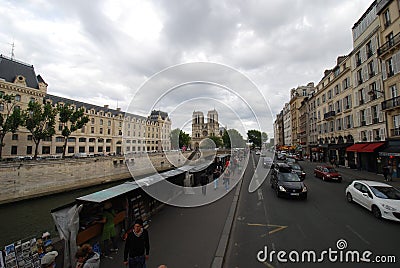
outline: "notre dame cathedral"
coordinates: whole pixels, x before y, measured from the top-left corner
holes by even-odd
[[[198,149],[199,145],[202,140],[211,136],[216,136],[221,137],[220,128],[219,130],[218,114],[215,109],[208,111],[206,121],[205,121],[203,112],[198,111],[194,111],[192,117],[192,128],[191,145],[192,149]]]

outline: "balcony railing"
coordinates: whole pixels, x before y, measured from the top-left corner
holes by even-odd
[[[394,129],[390,129],[390,133],[392,137],[396,136],[400,136],[400,128],[396,128]]]
[[[382,107],[382,110],[392,109],[393,108],[400,107],[400,96],[394,98],[387,100],[386,100],[381,103]]]
[[[334,117],[336,113],[334,112],[336,111],[330,111],[324,114],[324,119],[329,119]]]
[[[377,118],[373,118],[372,121],[373,124],[375,124],[379,123],[379,119]]]
[[[398,33],[391,39],[385,43],[380,47],[378,49],[378,54],[379,56],[386,52],[387,51],[394,46],[398,45],[400,42],[400,33]]]

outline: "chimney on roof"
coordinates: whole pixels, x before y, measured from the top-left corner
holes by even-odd
[[[121,108],[119,107],[115,109],[118,111],[121,111]]]
[[[104,105],[104,108],[109,108],[109,105]]]

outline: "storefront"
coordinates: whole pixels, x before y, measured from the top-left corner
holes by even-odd
[[[361,170],[365,170],[370,172],[374,172],[378,173],[380,169],[379,159],[379,152],[377,150],[386,143],[382,142],[372,142],[370,143],[357,143],[350,146],[346,149],[348,164],[349,168],[356,168]]]
[[[336,160],[336,164],[338,165],[345,166],[346,164],[346,148],[354,144],[350,143],[342,143],[340,144],[333,144],[329,145],[329,155],[330,159],[332,159]]]
[[[378,153],[381,160],[382,166],[386,166],[388,165],[392,167],[392,178],[400,178],[400,141],[389,141],[387,147]]]

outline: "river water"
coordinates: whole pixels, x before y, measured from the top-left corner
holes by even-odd
[[[125,181],[120,181],[118,182],[104,184],[52,195],[33,199],[20,201],[4,205],[0,205],[0,248],[4,249],[5,246],[18,240],[22,240],[22,242],[35,237],[41,237],[44,232],[49,231],[52,237],[57,237],[58,233],[56,232],[54,223],[50,211],[55,208],[74,202],[76,198],[117,185],[121,184]]]

